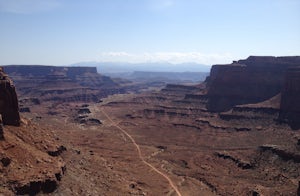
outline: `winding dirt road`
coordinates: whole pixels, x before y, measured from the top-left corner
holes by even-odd
[[[122,128],[110,118],[106,112],[102,109],[101,110],[101,111],[112,124],[114,126],[125,134],[131,141],[136,148],[138,152],[138,155],[142,162],[146,165],[152,169],[157,173],[167,180],[169,184],[172,188],[177,194],[178,196],[182,196],[182,195],[176,186],[173,182],[167,175],[160,171],[156,168],[150,163],[148,162],[143,158],[141,150],[139,146],[135,141],[133,137],[125,130]]]

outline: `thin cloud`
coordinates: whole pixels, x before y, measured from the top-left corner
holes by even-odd
[[[228,53],[220,54],[207,54],[196,52],[168,52],[146,53],[137,53],[117,52],[106,52],[100,54],[98,60],[97,58],[98,61],[111,62],[128,62],[133,63],[156,62],[166,62],[175,64],[182,63],[191,62],[203,64],[209,64],[207,65],[222,63],[227,62],[231,62],[233,58],[234,59],[232,55]]]
[[[56,0],[0,0],[0,11],[3,12],[19,14],[28,14],[40,12],[49,11],[54,9],[60,6],[60,3]]]

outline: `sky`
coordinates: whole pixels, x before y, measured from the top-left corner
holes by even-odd
[[[300,0],[0,0],[0,65],[15,64],[30,64],[65,65],[80,62],[94,61],[99,62],[167,62],[174,63],[193,62],[209,65],[223,63],[229,63],[233,60],[244,59],[251,55],[264,55],[281,56],[300,55]]]

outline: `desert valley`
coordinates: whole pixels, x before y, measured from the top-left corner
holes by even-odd
[[[98,73],[95,67],[30,66],[17,65],[3,66],[0,72],[0,112],[3,124],[0,131],[0,195],[154,195],[184,196],[213,195],[300,195],[300,56],[281,57],[261,56],[251,56],[246,59],[235,61],[231,64],[212,66],[209,76],[202,82],[191,84],[184,83],[172,84],[149,82],[135,82],[125,79],[108,77]]]

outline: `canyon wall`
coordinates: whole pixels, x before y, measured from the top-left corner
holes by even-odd
[[[282,90],[282,96],[281,100],[280,109],[279,119],[290,124],[293,129],[300,129],[300,66],[298,67],[294,67],[287,70],[285,78],[284,86]]]
[[[207,110],[216,112],[225,111],[230,109],[236,105],[261,102],[270,98],[281,92],[283,87],[285,72],[290,67],[300,65],[300,56],[290,57],[261,57],[251,56],[245,60],[234,61],[232,64],[224,65],[214,65],[211,70],[210,76],[206,80],[208,88],[207,98],[208,96]]]
[[[52,100],[60,102],[67,102],[74,101],[79,102],[83,101],[88,102],[95,102],[108,95],[118,92],[122,92],[122,90],[117,83],[113,81],[110,77],[104,76],[98,73],[96,67],[71,67],[53,66],[31,65],[11,65],[7,66],[4,66],[5,70],[14,81],[17,87],[20,97],[38,97],[42,101],[47,101]]]

